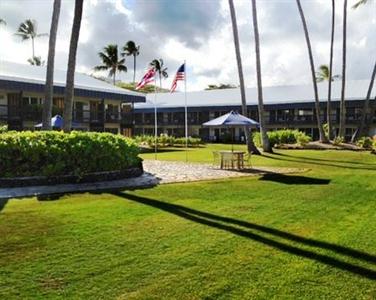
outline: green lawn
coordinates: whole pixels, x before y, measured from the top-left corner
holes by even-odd
[[[364,152],[332,151],[298,151],[279,151],[272,155],[253,158],[253,164],[263,166],[303,167],[310,170],[296,175],[255,177],[217,181],[159,186],[153,189],[113,194],[79,194],[66,196],[54,201],[39,201],[35,198],[0,202],[0,299],[192,299],[376,299],[376,156]],[[223,145],[210,146],[189,151],[189,161],[211,161],[211,150],[222,149]],[[159,154],[160,159],[185,160],[185,151],[172,151]],[[152,158],[153,154],[143,154],[143,158]]]

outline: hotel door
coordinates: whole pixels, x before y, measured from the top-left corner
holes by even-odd
[[[21,119],[22,99],[21,94],[19,93],[10,93],[7,95],[8,103],[8,118],[11,119]]]

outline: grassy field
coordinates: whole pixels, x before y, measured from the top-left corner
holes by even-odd
[[[147,190],[109,194],[84,194],[68,195],[54,201],[39,201],[35,198],[0,202],[0,299],[207,299],[376,299],[376,156],[363,152],[333,151],[279,151],[274,154],[252,159],[255,165],[308,168],[308,172],[286,176],[268,176],[195,183],[165,185]],[[210,145],[206,148],[190,150],[188,156],[190,161],[211,161],[211,150],[223,149],[224,145]],[[159,159],[185,160],[185,153],[177,148],[157,155]],[[153,154],[143,154],[143,158],[152,158]]]

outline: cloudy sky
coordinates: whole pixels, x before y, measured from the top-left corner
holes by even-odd
[[[232,38],[232,32],[227,0],[85,0],[82,25],[77,57],[77,70],[91,74],[94,66],[100,63],[97,53],[107,44],[115,43],[122,47],[127,40],[134,40],[141,48],[137,69],[137,78],[141,77],[149,62],[155,58],[163,58],[170,74],[169,78],[163,82],[164,87],[169,87],[176,70],[183,61],[187,59],[188,77],[188,90],[201,90],[209,84],[230,83],[238,85],[237,70]],[[263,81],[264,85],[300,84],[309,82],[310,76],[306,46],[295,0],[258,0],[259,24],[261,46]],[[38,23],[38,33],[49,33],[53,0],[0,0],[0,18],[5,19],[7,26],[0,26],[0,59],[24,63],[31,57],[31,41],[22,42],[13,34],[21,22],[28,18],[35,19]],[[349,79],[368,79],[376,56],[376,0],[369,0],[368,4],[354,10],[349,7],[357,0],[349,0],[348,21],[348,71],[347,75]],[[301,0],[305,12],[313,46],[316,65],[328,64],[331,14],[330,0]],[[241,49],[247,86],[256,86],[255,61],[252,24],[251,19],[251,5],[249,0],[235,0],[241,43]],[[74,6],[74,0],[63,0],[58,31],[56,58],[56,68],[66,69],[70,35]],[[336,20],[335,73],[341,73],[342,1],[336,0],[337,5]],[[36,41],[36,53],[46,60],[47,52],[48,38],[42,37]],[[132,81],[133,60],[128,57],[127,62],[129,72],[120,76],[123,81]]]

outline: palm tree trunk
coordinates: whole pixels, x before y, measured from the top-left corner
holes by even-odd
[[[355,142],[359,137],[366,136],[367,134],[366,129],[367,131],[368,115],[371,94],[375,80],[376,74],[376,61],[375,63],[372,74],[369,87],[367,93],[363,108],[359,126],[352,138],[352,142]]]
[[[257,13],[256,0],[252,0],[252,5],[253,23],[255,43],[256,63],[257,82],[258,98],[258,105],[259,119],[260,129],[263,151],[271,153],[273,152],[272,147],[270,144],[267,134],[267,131],[265,125],[265,120],[263,102],[262,81],[261,70],[260,47],[258,27],[257,18]]]
[[[71,36],[69,53],[68,64],[68,68],[67,72],[65,93],[64,106],[64,132],[71,132],[72,118],[73,99],[74,89],[74,80],[76,61],[76,56],[79,36],[81,24],[83,5],[83,0],[75,0],[75,8]]]
[[[134,55],[134,72],[133,79],[133,83],[135,83],[135,79],[136,69],[136,55]]]
[[[50,130],[51,128],[52,107],[53,97],[53,88],[54,68],[55,48],[59,17],[60,14],[61,0],[54,0],[52,19],[51,23],[49,39],[49,44],[47,64],[45,92],[42,120],[42,130]]]
[[[247,107],[245,90],[244,77],[243,73],[241,56],[240,51],[238,31],[236,18],[236,14],[233,2],[233,0],[229,0],[230,13],[231,17],[233,33],[235,50],[238,70],[240,87],[242,107],[242,114],[247,116]],[[246,142],[248,151],[248,153],[251,153],[260,155],[260,152],[254,144],[251,135],[250,129],[247,127],[244,128]]]
[[[342,87],[341,91],[340,112],[340,118],[339,135],[340,137],[344,137],[345,133],[345,120],[346,116],[345,97],[346,73],[346,38],[347,32],[346,34],[347,20],[347,0],[344,0],[343,21],[343,31],[342,60]]]
[[[116,83],[116,71],[114,71],[113,76],[113,85],[117,84]]]
[[[315,72],[314,62],[311,45],[304,13],[301,5],[300,0],[296,0],[299,12],[301,18],[305,36],[309,58],[312,78],[314,92],[315,102],[316,117],[317,125],[319,132],[319,140],[322,142],[328,142],[328,140],[324,132],[320,117],[320,105],[319,101],[317,84]]]
[[[161,72],[159,72],[159,76],[160,86],[160,91],[162,91],[162,83],[161,76]]]
[[[32,60],[35,56],[35,50],[34,39],[35,38],[31,37],[32,45]]]
[[[333,71],[333,54],[334,42],[335,22],[335,0],[332,0],[332,16],[331,37],[330,52],[329,73],[328,93],[327,112],[328,133],[328,139],[331,140],[333,139],[333,132],[331,116],[331,95]]]

